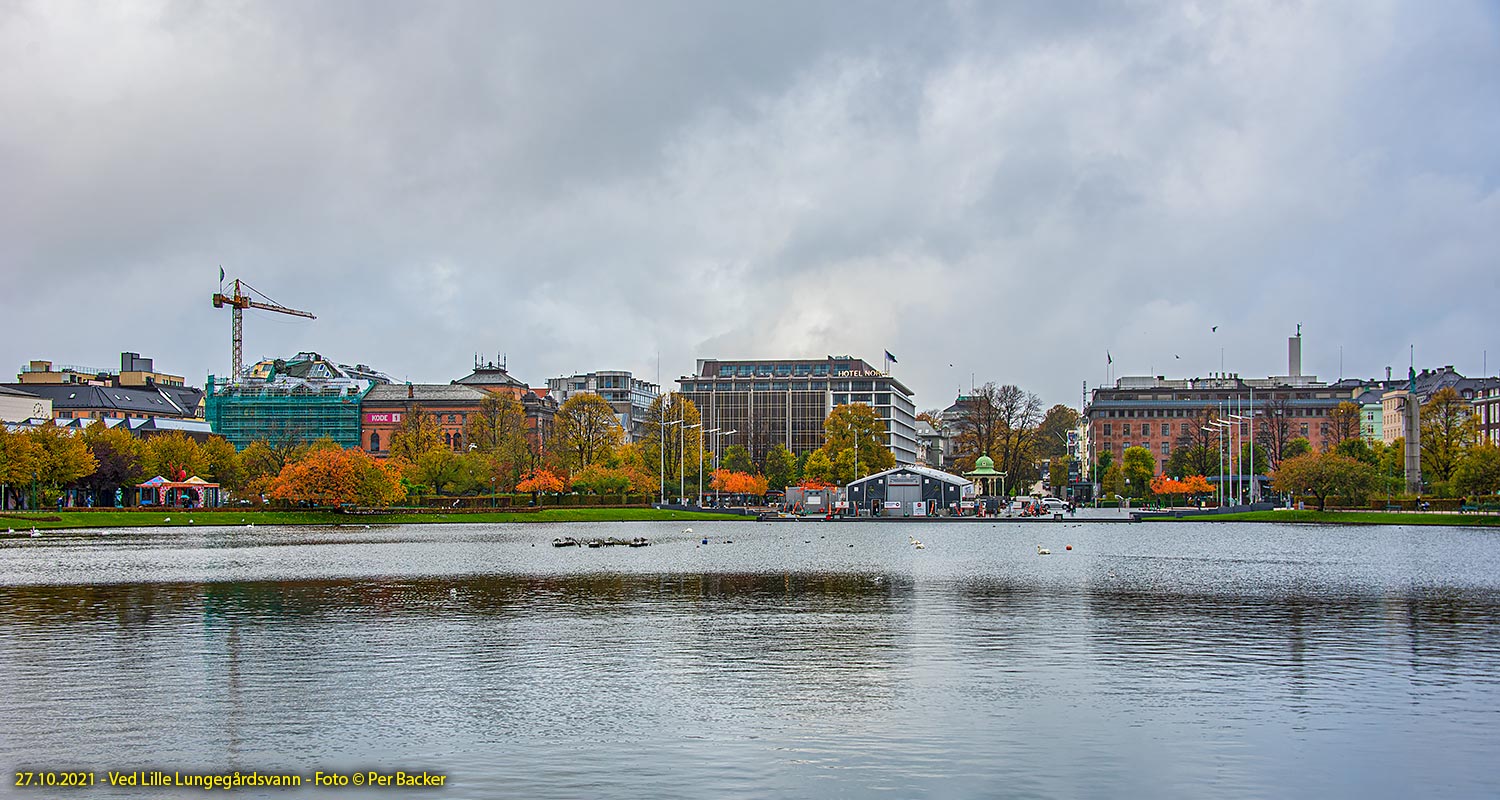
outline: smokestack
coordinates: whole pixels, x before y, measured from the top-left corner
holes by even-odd
[[[1386,371],[1386,382],[1389,383],[1392,379],[1392,367],[1388,365],[1385,369]]]
[[[409,381],[407,385],[408,391],[408,398],[410,399],[414,398],[414,387]]]
[[[1301,371],[1300,324],[1298,335],[1288,338],[1288,376],[1297,377],[1301,375]]]

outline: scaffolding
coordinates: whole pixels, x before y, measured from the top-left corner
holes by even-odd
[[[205,413],[214,431],[240,450],[259,439],[272,444],[291,443],[307,443],[326,438],[345,448],[358,447],[361,440],[361,401],[374,384],[366,382],[361,386],[323,386],[300,384],[291,387],[242,384],[215,385],[211,375],[208,382]]]

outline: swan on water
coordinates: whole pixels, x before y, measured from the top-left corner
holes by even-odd
[[[683,529],[683,533],[688,534],[689,534],[693,533],[693,529],[690,527]]]
[[[1051,551],[1038,545],[1036,547],[1038,555],[1050,555]]]

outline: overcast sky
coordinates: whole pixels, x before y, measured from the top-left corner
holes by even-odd
[[[1450,364],[1471,376],[1500,367],[1500,12],[1494,2],[1071,3],[478,2],[0,2],[0,368],[7,374],[31,358],[116,368],[120,350],[136,350],[195,383],[228,371],[230,314],[210,307],[220,268],[318,320],[247,314],[246,360],[309,349],[421,383],[464,376],[476,352],[506,353],[512,373],[534,385],[578,370],[629,369],[671,384],[701,357],[895,356],[920,408],[945,406],[971,379],[1013,383],[1070,405],[1104,378],[1107,351],[1117,374],[1201,375],[1220,368],[1255,376],[1286,373],[1286,337],[1304,324],[1304,372],[1350,376],[1404,371],[1411,343],[1420,366]]]

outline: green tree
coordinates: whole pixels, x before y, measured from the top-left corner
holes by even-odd
[[[1454,471],[1453,482],[1455,491],[1462,495],[1493,495],[1500,491],[1500,447],[1489,441],[1483,441],[1470,448],[1459,462]]]
[[[389,446],[389,453],[392,458],[416,464],[424,453],[437,449],[449,450],[444,444],[442,431],[434,415],[430,413],[420,404],[412,404],[405,412],[399,429],[392,434]]]
[[[1478,426],[1477,419],[1468,403],[1451,387],[1444,387],[1433,394],[1421,408],[1421,465],[1424,476],[1433,481],[1449,481],[1462,458],[1477,439]]]
[[[870,406],[862,403],[852,403],[835,407],[824,422],[825,440],[822,448],[835,468],[836,482],[841,483],[893,467],[895,463],[893,455],[886,445],[886,432],[884,423]],[[847,450],[848,473],[839,468],[842,455]]]
[[[1106,450],[1100,452],[1098,455],[1095,474],[1101,476],[1113,465],[1113,455],[1111,451]]]
[[[1272,475],[1273,487],[1279,492],[1292,495],[1311,494],[1317,499],[1319,511],[1325,510],[1327,499],[1332,496],[1341,496],[1355,503],[1365,502],[1376,483],[1376,472],[1369,465],[1336,453],[1308,453],[1284,460]]]
[[[97,467],[97,462],[82,438],[70,430],[59,429],[51,424],[27,430],[23,435],[31,439],[40,450],[39,471],[36,478],[48,499],[92,474]]]
[[[780,490],[792,485],[796,482],[797,474],[797,458],[784,444],[778,443],[769,450],[765,458],[765,476],[770,488]]]
[[[1301,456],[1312,452],[1312,447],[1310,441],[1304,437],[1297,437],[1286,443],[1282,452],[1282,459],[1284,460]]]
[[[31,436],[29,432],[10,432],[4,425],[0,425],[0,501],[6,497],[6,487],[30,487],[39,480],[44,468],[45,452],[36,437]],[[18,495],[25,495],[22,490]]]
[[[834,464],[825,449],[820,448],[810,452],[806,458],[803,470],[804,479],[830,484],[835,482]]]
[[[1145,497],[1149,492],[1150,481],[1155,474],[1155,459],[1150,450],[1144,447],[1136,446],[1125,450],[1122,457],[1124,476],[1127,480],[1126,487],[1130,497]]]
[[[721,462],[721,468],[729,471],[750,474],[755,474],[757,471],[751,459],[748,449],[741,445],[731,445],[725,449]]]

